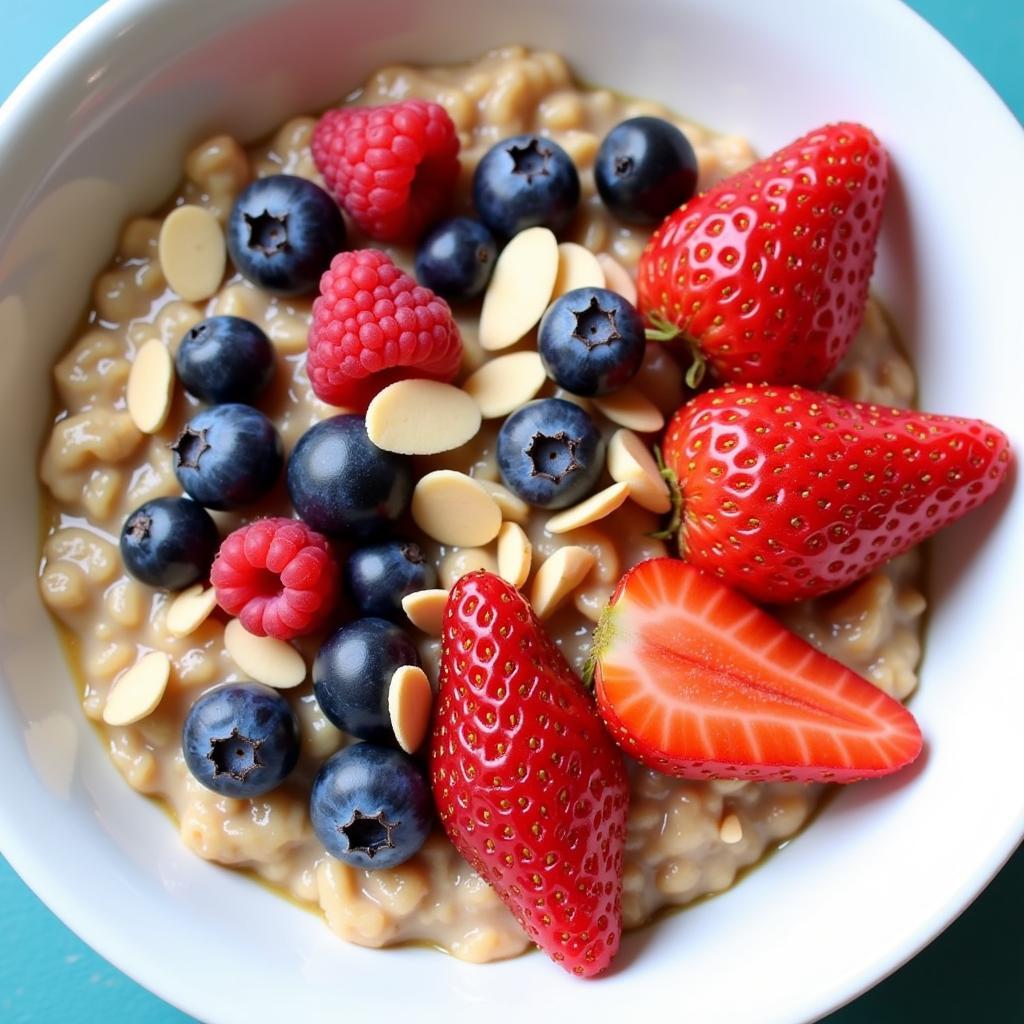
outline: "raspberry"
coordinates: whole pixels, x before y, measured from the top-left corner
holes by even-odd
[[[314,301],[308,351],[308,375],[315,394],[328,404],[364,411],[371,398],[384,387],[406,377],[421,377],[450,382],[460,369],[462,346],[460,335],[447,303],[394,265],[385,253],[370,249],[337,254],[321,279],[320,296]]]
[[[459,141],[453,122],[444,108],[435,103],[412,100],[383,106],[332,110],[323,115],[314,130],[312,152],[316,165],[341,206],[364,232],[376,240],[414,240],[445,208],[459,172]]]
[[[285,640],[311,633],[321,626],[334,607],[337,591],[338,568],[325,537],[296,520],[284,518],[264,518],[235,530],[223,541],[212,566],[210,576],[219,604],[227,613],[238,617],[247,631],[258,636],[270,636]]]

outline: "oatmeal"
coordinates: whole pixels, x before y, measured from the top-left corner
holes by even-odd
[[[258,323],[274,344],[278,371],[258,407],[277,425],[288,453],[308,427],[337,411],[317,400],[306,377],[305,352],[311,300],[273,298],[234,273],[219,281],[220,252],[208,223],[225,224],[235,198],[252,177],[283,172],[320,180],[309,150],[314,117],[288,121],[269,142],[246,148],[226,135],[210,139],[186,156],[184,183],[164,217],[139,217],[125,225],[114,262],[97,280],[87,327],[54,369],[58,414],[40,463],[49,516],[40,582],[44,600],[73,638],[71,650],[86,713],[104,733],[113,760],[130,785],[170,806],[187,847],[208,860],[253,871],[292,897],[322,910],[331,928],[350,941],[372,946],[421,939],[476,963],[514,955],[529,943],[496,893],[469,868],[437,828],[418,855],[398,867],[365,872],[327,856],[307,816],[309,784],[319,765],[346,741],[319,709],[307,681],[284,690],[301,722],[299,766],[284,785],[263,797],[240,799],[216,795],[192,778],[181,755],[181,724],[194,699],[217,683],[246,678],[225,621],[201,587],[179,596],[149,589],[125,573],[116,541],[126,516],[146,500],[180,494],[168,447],[199,405],[179,388],[167,408],[133,397],[132,365],[143,351],[154,366],[167,367],[154,345],[174,353],[184,333],[207,315],[232,314]],[[552,135],[579,169],[583,200],[563,243],[569,276],[588,283],[598,273],[625,293],[648,232],[613,221],[595,192],[592,166],[601,136],[624,118],[647,113],[676,122],[695,146],[702,189],[753,162],[747,142],[677,118],[663,106],[577,85],[559,55],[512,47],[493,52],[472,65],[433,69],[385,68],[350,99],[368,105],[415,97],[440,102],[452,117],[461,139],[460,201],[466,205],[473,169],[491,144],[526,130]],[[646,507],[625,498],[620,475],[651,473],[620,436],[590,511],[573,520],[529,508],[501,486],[495,452],[498,418],[489,418],[471,440],[453,451],[414,457],[417,480],[435,471],[465,473],[483,485],[464,491],[493,520],[465,546],[423,542],[444,589],[475,567],[512,574],[544,612],[545,626],[573,664],[581,670],[590,651],[591,630],[622,572],[640,560],[668,553],[664,543],[650,536],[661,524],[656,484]],[[623,895],[624,923],[637,927],[658,910],[729,888],[739,872],[801,828],[821,797],[821,788],[787,784],[685,781],[633,767]],[[785,608],[780,615],[791,628],[901,700],[915,688],[924,603],[919,552],[908,553],[842,593]],[[533,333],[492,358],[479,336],[479,308],[455,309],[465,347],[459,383],[472,376],[488,416],[500,417],[534,395],[566,397],[538,372]],[[841,395],[904,407],[913,399],[914,378],[878,305],[870,299],[863,326],[837,377]],[[641,433],[656,431],[686,395],[680,367],[659,345],[652,343],[630,388],[588,403],[607,441],[623,426]],[[183,220],[170,212],[185,203],[202,209],[203,258],[197,268],[171,252]],[[283,482],[246,516],[292,514]],[[427,675],[436,678],[440,640],[431,632],[416,632]],[[420,625],[437,624],[437,594],[412,600],[409,615]],[[137,675],[117,715],[104,714],[109,690],[129,672]],[[487,372],[504,358],[514,404],[503,408],[500,381]],[[427,486],[420,507],[424,516],[446,516]],[[213,513],[223,534],[242,521],[232,513]],[[296,642],[308,667],[317,645],[309,639]],[[388,254],[408,268],[413,254],[392,246]],[[292,662],[275,666],[290,680],[304,669]],[[141,428],[136,403],[153,416]]]

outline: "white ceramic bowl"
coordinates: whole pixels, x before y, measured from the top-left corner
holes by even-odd
[[[891,151],[896,171],[875,282],[916,358],[925,408],[988,417],[1024,448],[1018,245],[1024,234],[1024,143],[1018,124],[966,62],[918,17],[896,2],[700,0],[487,0],[117,0],[96,13],[44,60],[0,111],[0,414],[5,492],[0,515],[0,667],[0,845],[20,874],[63,919],[108,958],[167,1000],[208,1021],[377,1019],[400,1010],[419,1022],[546,1020],[557,1002],[593,1024],[662,1011],[700,1024],[808,1021],[856,995],[912,955],[964,908],[1008,856],[1024,831],[1024,792],[1019,783],[1020,724],[1024,717],[1018,572],[1024,563],[1024,498],[1011,483],[989,507],[944,534],[933,548],[932,611],[921,688],[912,705],[928,738],[928,752],[913,772],[846,790],[805,834],[730,892],[628,937],[614,974],[598,983],[575,982],[537,955],[477,968],[417,947],[380,953],[343,945],[316,919],[252,883],[187,854],[161,812],[123,784],[82,715],[54,633],[36,592],[38,510],[34,465],[50,402],[50,363],[66,343],[94,273],[108,260],[121,219],[161,202],[178,176],[185,145],[213,129],[258,137],[291,113],[324,106],[382,62],[462,59],[494,44],[516,40],[560,49],[584,78],[660,99],[716,127],[748,136],[765,152],[828,119],[855,118],[874,126]]]

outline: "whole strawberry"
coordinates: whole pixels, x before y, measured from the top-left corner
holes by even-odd
[[[396,266],[384,252],[370,249],[339,253],[321,278],[320,295],[313,303],[313,317],[308,336],[308,376],[315,395],[329,404],[363,412],[373,396],[387,385],[405,377],[422,377],[443,381],[453,380],[461,364],[462,340],[448,304]]]
[[[666,467],[675,477],[681,504],[678,546],[683,557],[761,602],[779,602],[813,597],[850,584],[959,518],[991,496],[1005,476],[1011,460],[1008,438],[984,421],[869,405],[798,387],[751,385],[710,390],[680,408],[666,429],[663,452]]]
[[[508,905],[527,934],[558,963],[576,975],[592,976],[607,967],[618,947],[621,929],[620,901],[628,790],[623,762],[577,678],[517,590],[492,573],[477,571],[464,576],[450,592],[443,619],[440,683],[431,742],[432,785],[439,816],[453,844]]]
[[[311,145],[313,158],[328,187],[345,211],[372,238],[384,241],[412,241],[446,209],[459,171],[459,141],[456,128],[446,110],[438,104],[413,99],[383,106],[343,108],[326,112],[316,125]]]
[[[717,382],[763,382],[817,386],[840,362],[860,325],[865,307],[888,178],[888,155],[872,131],[858,124],[843,123],[820,128],[700,195],[669,215],[650,239],[638,267],[638,308],[665,338],[681,333],[694,348],[694,385],[706,367]]]

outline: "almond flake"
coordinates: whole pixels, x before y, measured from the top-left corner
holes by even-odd
[[[550,301],[558,271],[559,255],[557,241],[553,233],[545,227],[533,227],[521,232],[511,239],[499,256],[483,301],[479,329],[479,343],[484,350],[495,351],[511,346],[527,334],[539,321]]]
[[[436,454],[457,448],[471,440],[479,431],[481,423],[481,410],[471,396],[452,385],[424,379],[408,379],[394,383],[380,391],[369,404],[364,419],[369,440],[381,450],[408,455],[423,455]]]
[[[448,592],[443,589],[428,589],[409,594],[401,600],[402,606],[410,622],[421,631],[431,636],[441,636],[444,610],[448,600]]]
[[[161,268],[170,288],[186,301],[197,302],[208,299],[216,293],[224,276],[227,255],[224,234],[215,216],[207,209],[193,204],[176,207],[164,220],[158,237],[158,256]]]
[[[640,391],[632,386],[626,386],[618,391],[608,395],[591,399],[595,407],[609,420],[617,425],[642,433],[653,433],[661,430],[664,425],[664,416],[656,406]]]
[[[567,546],[558,549],[541,564],[534,577],[530,598],[533,609],[538,618],[544,619],[553,614],[563,602],[584,580],[596,562],[596,555],[589,549],[577,546]]]
[[[212,588],[206,589],[199,583],[176,595],[169,605],[165,621],[167,631],[174,637],[183,638],[192,634],[209,616],[217,605],[216,591]]]
[[[558,271],[551,299],[555,299],[575,289],[584,287],[603,288],[605,284],[605,275],[598,260],[590,250],[574,242],[564,242],[558,245]]]
[[[495,501],[479,482],[464,474],[451,470],[437,470],[427,474],[419,480],[414,489],[411,504],[411,513],[415,524],[432,538],[442,544],[463,547],[476,547],[487,544],[497,536],[502,520],[502,515]]]
[[[233,619],[227,625],[224,632],[224,641],[227,652],[238,668],[252,679],[278,689],[286,689],[298,686],[306,679],[306,664],[300,652],[285,641],[269,636],[260,637],[248,632],[239,620]]]
[[[406,665],[398,668],[393,674],[388,691],[388,708],[392,728],[400,747],[407,753],[412,754],[420,747],[428,730],[433,699],[433,693],[427,676],[419,666]]]
[[[613,480],[627,485],[631,499],[642,507],[657,514],[667,513],[671,507],[671,499],[667,482],[662,475],[649,448],[636,433],[623,428],[617,431],[609,441],[607,455],[607,468]]]
[[[513,522],[504,522],[498,535],[497,546],[497,558],[498,574],[517,589],[522,587],[529,575],[532,561],[532,544],[521,526]]]
[[[171,408],[175,379],[174,362],[167,347],[161,340],[153,338],[144,343],[137,352],[129,373],[126,388],[126,403],[129,415],[137,428],[144,434],[154,434],[164,426]]]
[[[530,514],[530,507],[502,483],[480,478],[474,478],[490,495],[498,506],[505,521],[510,521],[524,526]]]
[[[500,356],[485,363],[464,382],[464,391],[474,399],[484,419],[505,417],[535,396],[546,380],[546,374],[540,357],[536,352],[526,351]]]
[[[615,511],[625,502],[629,495],[629,487],[623,483],[615,483],[586,499],[582,502],[559,513],[549,519],[545,525],[547,531],[554,534],[562,534],[600,520]]]
[[[113,726],[126,726],[142,720],[155,710],[163,697],[170,677],[171,661],[167,654],[161,651],[151,651],[123,673],[113,685],[107,696],[102,715],[104,722]]]

